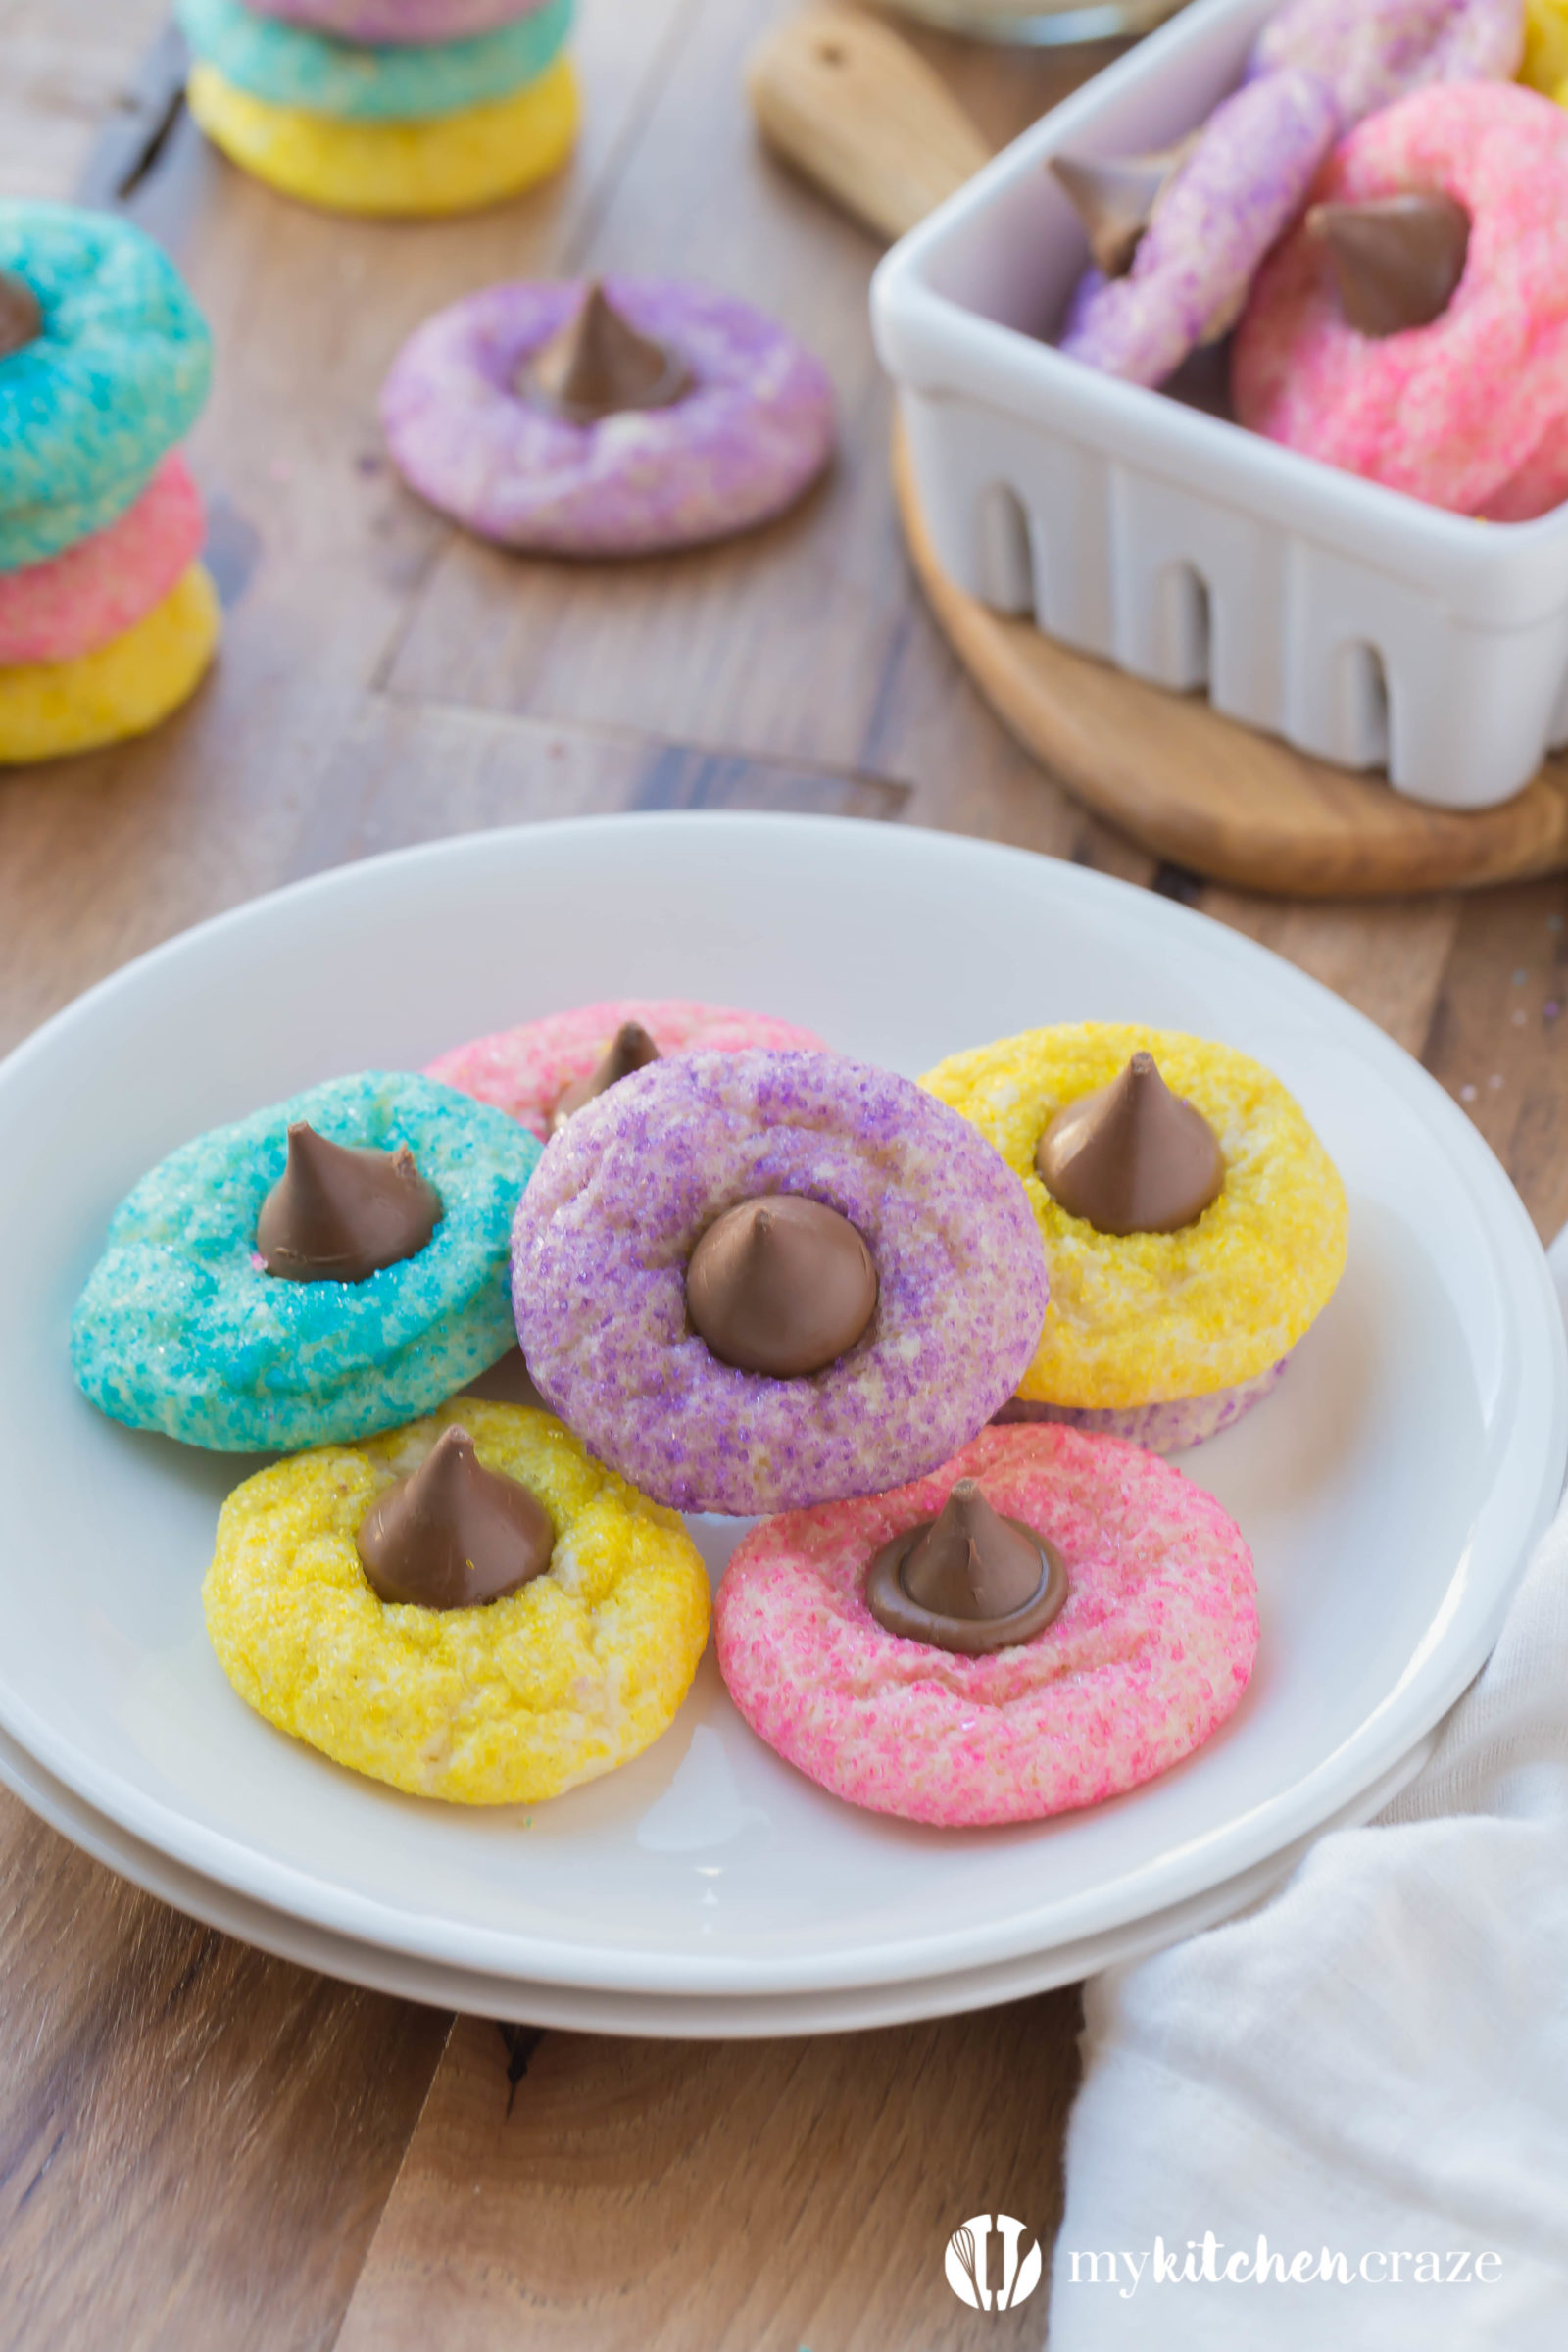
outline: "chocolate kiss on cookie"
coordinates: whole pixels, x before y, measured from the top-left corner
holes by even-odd
[[[588,1076],[568,1086],[555,1103],[550,1123],[553,1134],[591,1100],[601,1095],[627,1076],[661,1058],[657,1043],[641,1024],[633,1020],[622,1023],[603,1057]]]
[[[455,1424],[447,1427],[418,1470],[386,1491],[370,1508],[357,1532],[356,1545],[369,1583],[383,1602],[446,1609],[480,1605],[512,1593],[549,1569],[555,1540],[551,1519],[531,1491],[517,1481],[489,1471],[479,1463],[469,1432]]]
[[[878,1281],[870,1250],[857,1228],[831,1207],[801,1196],[777,1195],[741,1202],[723,1213],[698,1242],[687,1270],[686,1298],[691,1321],[714,1356],[735,1368],[780,1379],[803,1377],[826,1369],[854,1347],[868,1327],[877,1304]]]
[[[593,282],[574,315],[526,361],[518,375],[516,390],[534,405],[567,422],[587,426],[618,413],[673,406],[693,387],[689,371],[676,354],[638,332],[612,304],[601,283]]]
[[[1306,231],[1328,254],[1346,321],[1361,334],[1377,339],[1434,322],[1446,309],[1465,270],[1470,232],[1469,215],[1453,198],[1438,192],[1422,192],[1354,203],[1325,202],[1312,207],[1306,217]]]
[[[319,1135],[305,1121],[288,1128],[288,1157],[284,1174],[266,1197],[256,1228],[256,1246],[270,1275],[298,1283],[330,1280],[358,1284],[382,1268],[411,1257],[425,1246],[444,1212],[439,1195],[420,1175],[406,1145],[393,1152],[341,1146]]]
[[[940,1515],[896,1538],[877,1554],[866,1579],[865,1599],[872,1614],[887,1631],[960,1654],[981,1655],[1030,1639],[1057,1615],[1066,1597],[1065,1571],[1058,1552],[1022,1522],[998,1514],[975,1479],[965,1477],[956,1483]]]
[[[1112,1083],[1071,1102],[1049,1122],[1036,1149],[1036,1168],[1047,1190],[1061,1206],[1105,1234],[1169,1233],[1193,1223],[1221,1192],[1225,1163],[1212,1128],[1191,1102],[1169,1092],[1151,1054],[1140,1050]]]
[[[42,309],[30,286],[16,273],[0,270],[0,362],[26,347],[42,335],[44,323]]]
[[[1093,261],[1107,279],[1122,277],[1130,270],[1138,245],[1168,183],[1196,142],[1191,136],[1167,149],[1117,159],[1052,157],[1049,167],[1075,208],[1086,233]]]

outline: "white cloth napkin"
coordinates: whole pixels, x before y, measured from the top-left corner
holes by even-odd
[[[1050,2352],[1562,2352],[1568,2345],[1568,1502],[1540,1544],[1492,1658],[1448,1719],[1430,1764],[1374,1825],[1325,1836],[1261,1909],[1141,1963],[1105,1972],[1086,1986],[1085,2077],[1068,2129],[1066,2208],[1056,2247],[1050,2313]],[[1568,1233],[1551,1252],[1560,1287],[1568,1270]]]

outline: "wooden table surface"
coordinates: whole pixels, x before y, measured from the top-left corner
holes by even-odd
[[[198,919],[291,878],[404,842],[566,813],[680,806],[827,810],[985,835],[1107,870],[1197,905],[1315,973],[1394,1034],[1468,1106],[1548,1236],[1568,1212],[1565,882],[1396,904],[1300,905],[1244,897],[1163,869],[1091,820],[1013,746],[959,674],[913,589],[891,508],[888,405],[865,326],[873,245],[757,149],[740,92],[743,57],[784,0],[583,0],[578,40],[587,132],[572,171],[532,198],[463,222],[386,228],[318,217],[241,179],[210,154],[140,64],[162,19],[157,0],[0,0],[0,193],[116,195],[176,254],[217,330],[217,390],[194,443],[228,616],[222,664],[190,711],[141,746],[0,780],[0,1051],[124,959]],[[1046,2298],[982,2324],[942,2283],[940,2247],[962,2216],[1001,2208],[1052,2239],[1079,2008],[1071,1990],[939,2024],[849,2036],[726,2045],[533,2034],[362,1992],[253,1952],[135,1892],[0,1794],[0,2347],[41,2352],[428,2351],[878,2352],[1040,2342]],[[374,392],[399,341],[431,309],[501,275],[679,270],[757,297],[800,331],[831,367],[841,405],[840,464],[796,514],[745,542],[666,563],[595,569],[515,561],[458,536],[400,490],[379,450]],[[994,137],[1009,135],[1103,55],[1005,57],[923,41]]]

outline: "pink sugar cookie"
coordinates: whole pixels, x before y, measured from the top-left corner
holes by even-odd
[[[1535,519],[1549,513],[1568,500],[1568,410],[1557,416],[1515,471],[1475,510],[1483,519],[1500,522],[1520,522]]]
[[[937,1472],[888,1494],[776,1516],[753,1530],[734,1552],[717,1593],[713,1622],[717,1660],[738,1711],[767,1744],[837,1796],[869,1809],[953,1828],[1030,1820],[1095,1803],[1153,1778],[1195,1750],[1236,1707],[1251,1673],[1258,1634],[1252,1560],[1240,1533],[1214,1500],[1168,1464],[1123,1441],[1048,1426],[988,1428]],[[1030,1641],[983,1657],[959,1656],[885,1631],[863,1600],[864,1574],[878,1550],[900,1533],[938,1514],[959,1477],[976,1478],[993,1507],[1045,1533],[1064,1557],[1069,1589],[1061,1614]]]
[[[245,0],[253,12],[352,43],[423,46],[461,41],[490,32],[544,6],[546,0]]]
[[[1313,200],[1360,201],[1416,191],[1445,191],[1464,207],[1472,224],[1464,272],[1446,310],[1429,325],[1376,338],[1358,333],[1343,317],[1327,260],[1302,225],[1278,247],[1258,276],[1233,349],[1232,389],[1241,423],[1331,465],[1457,513],[1481,512],[1547,439],[1563,412],[1568,341],[1568,114],[1530,89],[1489,82],[1427,87],[1364,121],[1335,149],[1312,190]]]
[[[116,521],[45,562],[0,575],[0,668],[71,662],[96,652],[136,625],[169,595],[200,555],[206,531],[201,497],[179,454],[170,453],[138,499]]]
[[[551,1110],[567,1088],[594,1071],[622,1023],[637,1022],[653,1036],[662,1057],[701,1050],[733,1051],[748,1049],[826,1051],[815,1033],[770,1016],[681,1000],[628,1000],[608,1002],[550,1016],[454,1048],[429,1065],[424,1075],[506,1111],[542,1139],[549,1138]]]

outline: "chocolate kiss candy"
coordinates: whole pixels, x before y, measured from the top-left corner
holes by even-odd
[[[803,1196],[779,1195],[744,1201],[724,1212],[699,1241],[688,1266],[685,1295],[692,1323],[716,1358],[738,1369],[783,1379],[806,1376],[827,1368],[854,1346],[871,1322],[879,1286],[870,1251],[858,1230],[836,1211]]]
[[[1029,1639],[1056,1616],[1066,1597],[1065,1570],[1057,1551],[1024,1523],[998,1515],[973,1478],[956,1481],[940,1515],[898,1537],[876,1555],[866,1581],[865,1597],[873,1616],[890,1632],[957,1653],[980,1655]]]
[[[420,1175],[406,1146],[394,1152],[340,1146],[318,1134],[307,1122],[295,1122],[288,1128],[288,1159],[284,1174],[266,1197],[257,1225],[256,1246],[270,1276],[300,1282],[329,1280],[358,1284],[379,1269],[413,1256],[425,1246],[443,1213],[440,1196]]]
[[[1053,156],[1049,167],[1073,205],[1087,233],[1092,259],[1107,280],[1126,275],[1160,195],[1194,144],[1191,136],[1168,149],[1114,160]]]
[[[1042,1578],[1041,1548],[1032,1535],[998,1515],[973,1478],[957,1481],[940,1517],[921,1531],[904,1558],[900,1580],[912,1600],[933,1614],[969,1620],[988,1620],[1010,1615],[1034,1597]]]
[[[553,1521],[533,1494],[517,1480],[488,1471],[478,1461],[470,1435],[459,1425],[448,1425],[419,1469],[385,1492],[369,1509],[357,1532],[356,1545],[370,1585],[383,1601],[442,1609],[481,1605],[514,1592],[549,1568],[554,1543]]]
[[[1461,205],[1444,193],[1428,192],[1400,195],[1360,203],[1322,203],[1310,208],[1306,220],[1307,233],[1328,251],[1346,322],[1362,334],[1376,339],[1431,323],[1445,312],[1465,270],[1471,220]]]
[[[1168,1090],[1151,1054],[1136,1052],[1116,1080],[1062,1108],[1049,1123],[1036,1150],[1036,1168],[1048,1191],[1060,1205],[1107,1235],[1175,1231],[1195,1222],[1222,1189],[1224,1164],[1218,1142],[1208,1123],[1191,1103]]]
[[[647,1030],[634,1020],[621,1024],[606,1053],[589,1076],[568,1086],[558,1100],[551,1114],[551,1133],[555,1133],[580,1108],[627,1076],[661,1058],[657,1044]]]
[[[691,374],[677,355],[638,332],[612,306],[598,281],[593,282],[574,316],[524,363],[516,384],[523,397],[565,421],[586,426],[613,414],[672,406],[692,388]]]
[[[42,335],[44,323],[43,311],[29,284],[14,273],[0,270],[0,362],[25,347]]]

